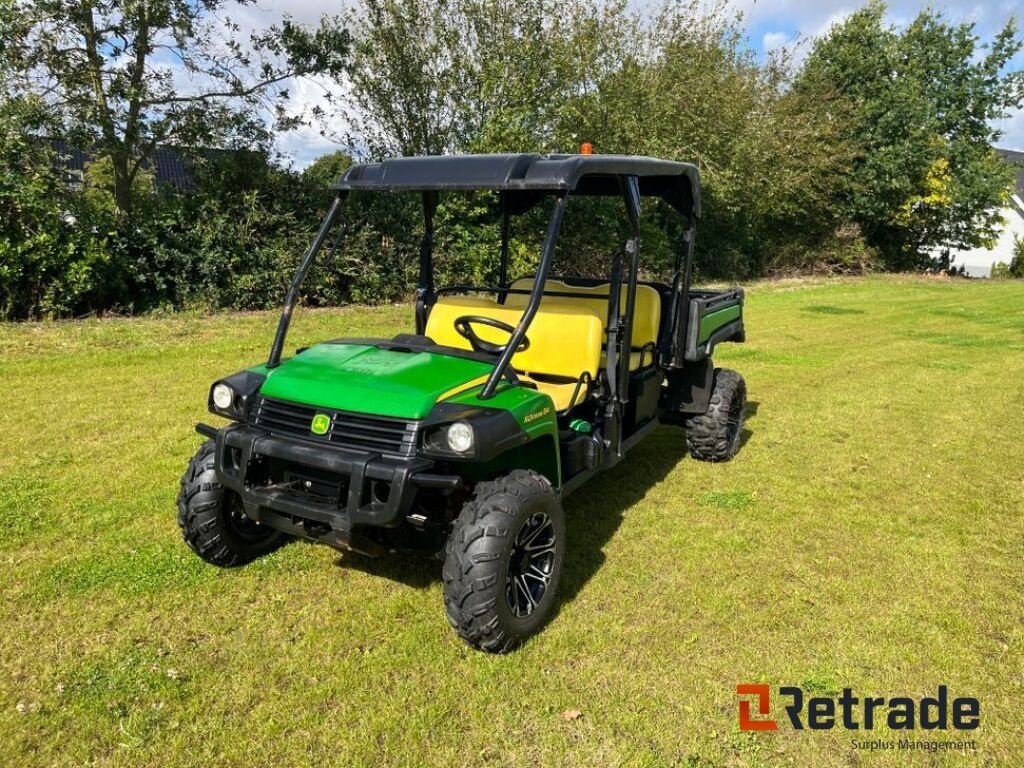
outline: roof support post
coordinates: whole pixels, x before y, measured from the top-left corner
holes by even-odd
[[[671,332],[667,337],[668,341],[667,356],[669,365],[674,368],[683,365],[684,351],[685,345],[681,340],[686,338],[686,323],[688,322],[696,230],[696,218],[691,215],[688,219],[688,227],[683,236],[683,243],[676,256],[672,285]]]
[[[422,195],[424,216],[424,233],[421,240],[419,258],[419,275],[416,296],[415,314],[416,334],[423,334],[426,326],[428,306],[432,306],[436,298],[433,271],[433,254],[434,234],[433,221],[437,205],[437,191],[424,191]]]
[[[606,346],[607,373],[610,399],[605,408],[604,433],[612,452],[611,464],[622,458],[622,419],[625,406],[628,402],[629,368],[632,349],[632,331],[641,242],[639,221],[641,209],[639,183],[636,176],[630,176],[621,180],[620,184],[632,235],[625,248],[629,261],[626,275],[626,298],[625,307],[620,307],[623,280],[622,255],[615,253],[609,298],[608,338]]]
[[[315,238],[300,264],[290,285],[267,363],[267,368],[274,368],[280,365],[282,354],[292,315],[298,300],[301,287],[304,280],[329,234],[331,228],[338,217],[347,192],[340,192],[333,202]]]
[[[549,222],[533,287],[528,303],[507,345],[501,354],[478,399],[485,400],[494,396],[498,384],[508,368],[514,355],[521,344],[531,323],[539,308],[543,295],[543,290],[553,260],[554,250],[567,204],[567,192],[560,192],[556,197]]]
[[[510,223],[510,216],[508,208],[507,193],[500,190],[499,195],[501,215],[501,235],[500,258],[499,287],[504,288],[508,287],[508,282]],[[506,294],[502,292],[498,296],[499,303],[504,303]]]
[[[628,403],[628,384],[630,357],[632,350],[632,334],[641,243],[640,226],[641,201],[637,176],[631,176],[626,179],[624,187],[627,212],[631,228],[631,239],[627,247],[627,252],[630,257],[627,288],[626,305],[624,313],[625,322],[621,331],[620,376],[619,398],[622,404]]]

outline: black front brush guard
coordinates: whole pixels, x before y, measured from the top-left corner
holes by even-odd
[[[353,532],[357,526],[392,528],[401,524],[411,512],[416,495],[422,488],[451,489],[462,487],[460,476],[434,473],[435,462],[428,459],[392,459],[373,453],[321,447],[296,440],[276,436],[248,425],[235,424],[216,431],[206,425],[197,425],[197,431],[216,440],[215,467],[219,482],[239,495],[250,518],[293,535],[372,555],[383,554],[383,547]],[[345,497],[334,500],[313,496],[286,484],[260,483],[250,475],[255,463],[263,460],[278,460],[302,468],[311,468],[347,480]],[[374,494],[373,484],[384,484],[387,494]]]

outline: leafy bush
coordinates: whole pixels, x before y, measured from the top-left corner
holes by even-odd
[[[984,48],[969,24],[952,24],[928,9],[904,29],[887,26],[884,7],[872,2],[813,43],[806,61],[798,66],[785,51],[760,58],[750,48],[742,22],[725,4],[669,1],[641,13],[623,0],[524,0],[481,3],[476,0],[363,0],[346,19],[353,34],[352,61],[342,78],[351,96],[348,145],[369,156],[450,152],[574,152],[586,140],[602,153],[644,154],[694,162],[702,174],[702,214],[694,259],[699,281],[812,271],[841,273],[920,268],[932,248],[973,246],[992,238],[993,215],[1011,173],[990,149],[993,121],[1024,96],[1024,78],[1005,69],[1022,44],[1010,22]],[[17,46],[0,47],[0,82],[9,87],[0,103],[0,319],[195,307],[257,309],[278,305],[330,199],[329,186],[352,162],[344,153],[328,154],[300,173],[276,167],[265,150],[201,153],[191,158],[194,188],[185,193],[158,184],[142,170],[128,188],[125,168],[144,168],[142,150],[100,136],[91,107],[77,117],[77,135],[33,91]],[[344,241],[313,269],[304,285],[303,301],[314,306],[405,299],[416,282],[422,225],[421,199],[412,195],[353,195],[346,205]],[[442,195],[435,219],[436,284],[496,282],[501,219],[493,194]],[[556,257],[556,271],[566,274],[604,274],[629,235],[619,199],[571,199]],[[645,277],[667,279],[683,242],[680,218],[659,201],[644,201],[641,261]],[[267,133],[253,108],[235,114],[238,130],[218,123],[226,113],[189,112],[194,140],[262,147]],[[92,137],[101,159],[88,167],[83,190],[73,190],[55,166],[45,135]],[[549,208],[544,204],[512,220],[510,277],[534,271]],[[336,54],[329,61],[306,55],[306,64],[336,78],[349,35],[308,39],[289,27],[310,54],[323,43]],[[1021,244],[1005,274],[1024,276]],[[17,10],[0,15],[0,26],[19,27]],[[138,114],[132,120],[150,131],[150,115]],[[78,94],[89,105],[91,85]]]
[[[996,279],[1019,279],[1024,278],[1024,240],[1015,235],[1014,244],[1014,254],[1009,264],[1003,262],[999,262],[992,265],[991,278]]]
[[[1015,278],[1024,278],[1024,239],[1015,236],[1014,249],[1014,254],[1008,268],[1010,275]]]

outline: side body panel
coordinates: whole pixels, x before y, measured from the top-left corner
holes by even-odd
[[[503,384],[492,398],[482,401],[477,398],[483,387],[476,386],[448,398],[445,402],[507,410],[517,421],[527,436],[522,446],[506,452],[493,461],[469,468],[474,480],[491,476],[506,469],[523,468],[533,469],[547,477],[556,489],[561,486],[561,470],[558,445],[558,430],[555,407],[548,395],[526,387]]]

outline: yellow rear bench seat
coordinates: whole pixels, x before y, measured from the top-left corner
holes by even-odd
[[[569,407],[578,382],[584,373],[596,378],[600,361],[603,323],[601,318],[590,306],[542,305],[535,316],[527,332],[530,348],[512,356],[512,367],[522,379],[529,381],[552,398],[556,410],[563,411]],[[454,329],[454,321],[465,314],[484,316],[516,326],[521,318],[525,306],[500,305],[492,299],[466,296],[441,296],[431,309],[424,333],[438,344],[463,349],[471,349],[469,342]],[[498,344],[508,343],[509,333],[482,325],[474,325],[473,329],[483,340]],[[582,386],[576,402],[582,402],[587,392],[587,386]]]
[[[632,335],[629,371],[640,369],[642,360],[644,367],[653,364],[656,358],[651,348],[657,343],[661,314],[661,297],[656,289],[647,285],[637,285],[635,298],[636,302]],[[545,291],[579,294],[580,298],[557,296],[545,296],[541,305],[542,309],[554,306],[585,306],[594,311],[602,320],[602,337],[606,327],[610,282],[592,286],[574,286],[557,279],[548,279],[545,284]],[[507,294],[505,306],[524,307],[529,299],[529,294]],[[523,278],[511,283],[510,288],[529,291],[533,286],[533,278]],[[627,287],[622,287],[620,297],[620,308],[624,311],[627,295]],[[606,354],[602,353],[599,367],[604,368],[606,364]],[[648,351],[641,352],[646,346]]]

